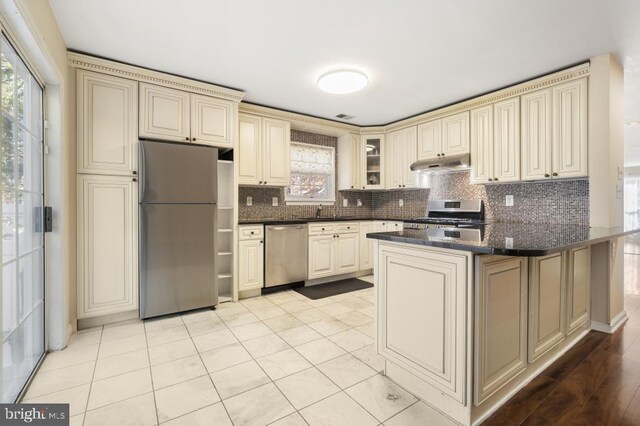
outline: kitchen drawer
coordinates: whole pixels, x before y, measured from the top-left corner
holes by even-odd
[[[359,232],[359,224],[355,222],[345,222],[343,223],[337,223],[336,225],[336,229],[337,233],[355,233]]]
[[[264,235],[264,229],[263,225],[250,226],[239,226],[239,240],[246,240],[263,239]]]
[[[318,235],[331,235],[335,233],[336,227],[334,223],[316,223],[312,224],[309,224],[309,228],[308,232],[309,236]]]

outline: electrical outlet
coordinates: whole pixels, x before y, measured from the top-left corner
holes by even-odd
[[[362,201],[359,199],[357,199],[357,205],[358,207],[362,207]]]
[[[252,198],[251,196],[247,196],[246,201],[246,205],[248,206],[252,206]]]
[[[346,199],[343,199],[343,204],[342,202],[343,207],[348,207],[348,199],[344,198]]]
[[[505,198],[505,206],[512,207],[510,206],[514,206],[514,196],[512,195],[506,195]]]
[[[505,237],[505,248],[508,249],[513,249],[513,243],[514,241],[512,237]]]
[[[403,207],[404,206],[404,202],[403,199],[399,199],[399,207]]]
[[[278,207],[278,197],[272,197],[272,206],[276,207],[277,205]]]

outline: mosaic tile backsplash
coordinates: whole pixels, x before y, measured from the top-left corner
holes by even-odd
[[[531,222],[544,223],[589,225],[589,185],[587,179],[488,185],[470,185],[469,171],[461,172],[432,176],[430,189],[414,190],[399,190],[368,192],[337,191],[336,197],[337,203],[333,206],[323,206],[321,217],[358,217],[363,218],[374,217],[396,219],[424,217],[427,213],[427,203],[429,199],[482,199],[485,204],[486,221],[525,223]],[[240,186],[239,191],[239,221],[248,220],[291,219],[314,217],[317,206],[286,206],[284,199],[284,188],[246,187]],[[291,131],[291,140],[305,143],[337,147],[337,138],[328,136],[296,131]],[[506,195],[514,195],[514,207],[508,207],[504,205]],[[252,196],[253,206],[246,206],[246,196]],[[278,207],[272,206],[272,197],[278,197]],[[348,207],[343,207],[343,199],[348,199]],[[399,199],[403,199],[403,207],[399,207]],[[336,149],[336,168],[339,161]],[[362,207],[356,206],[359,199]]]

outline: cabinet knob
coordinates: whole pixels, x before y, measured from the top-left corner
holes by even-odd
[[[137,182],[137,178],[132,178],[133,183],[134,182]]]
[[[558,176],[558,173],[553,173],[553,176]]]
[[[363,185],[362,189],[364,190],[365,188]]]
[[[191,141],[194,141],[195,143],[196,139],[195,137],[191,139],[193,140]]]
[[[494,178],[494,181],[498,181],[498,178]]]
[[[401,188],[402,186],[403,185],[399,185],[397,186]]]
[[[437,156],[440,157],[442,155],[438,153]]]
[[[336,236],[338,239],[340,235],[336,235]]]
[[[324,231],[326,229],[324,227],[320,230]]]
[[[250,234],[253,235],[254,233],[254,231],[250,231]]]
[[[263,244],[263,241],[261,239],[260,244]]]
[[[549,174],[545,174],[544,177],[548,177],[547,178],[551,176]]]
[[[188,141],[191,139],[188,137],[186,137],[185,140]]]
[[[440,155],[443,157],[446,155],[443,153]]]
[[[347,229],[350,229],[350,226],[348,226]]]
[[[351,188],[352,189],[355,187],[352,185]]]
[[[268,181],[264,181],[263,185],[264,183],[266,186],[267,182]]]
[[[137,171],[133,171],[132,174],[135,175],[137,174]]]
[[[259,184],[262,184],[262,181],[259,181]]]
[[[488,180],[490,183],[493,179],[492,178],[488,178]]]
[[[407,186],[406,185],[402,185],[403,188]]]

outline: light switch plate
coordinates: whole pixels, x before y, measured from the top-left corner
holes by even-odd
[[[278,197],[272,197],[272,206],[278,206]]]
[[[403,207],[404,206],[404,202],[403,199],[399,199],[399,207]]]
[[[252,206],[252,198],[251,196],[247,196],[246,201],[246,205],[248,206]]]
[[[359,199],[357,199],[357,205],[358,207],[362,207],[362,201]]]
[[[512,207],[510,206],[514,206],[514,196],[512,195],[506,195],[505,198],[505,206]]]
[[[343,199],[343,207],[348,207],[348,199],[344,198],[346,199]]]

